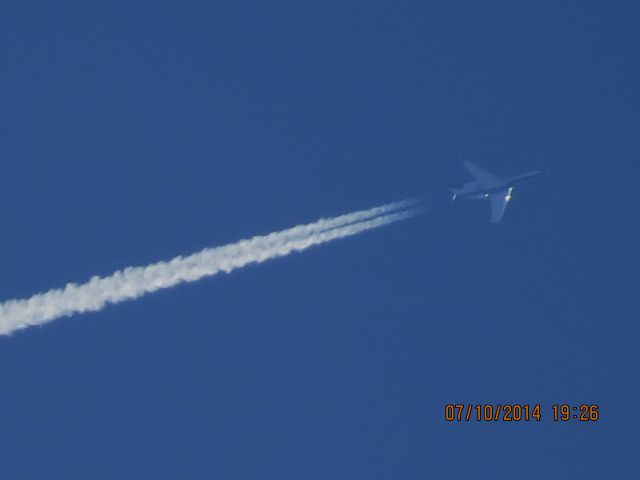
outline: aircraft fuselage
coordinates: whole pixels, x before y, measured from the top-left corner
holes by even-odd
[[[454,190],[456,198],[478,199],[482,199],[494,194],[509,190],[515,186],[535,180],[547,174],[547,171],[534,171],[510,177],[504,180],[499,184],[489,187],[482,186],[477,182],[470,182],[464,185],[460,188]]]

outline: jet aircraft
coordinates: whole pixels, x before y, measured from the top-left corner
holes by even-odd
[[[503,215],[508,203],[511,199],[514,186],[536,179],[548,173],[546,172],[537,170],[503,179],[490,173],[470,162],[464,160],[463,164],[468,171],[475,177],[475,180],[467,183],[460,187],[451,187],[451,191],[453,195],[453,200],[460,198],[472,200],[476,200],[489,198],[491,209],[491,223],[499,223]]]

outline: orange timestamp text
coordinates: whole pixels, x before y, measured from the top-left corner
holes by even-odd
[[[471,421],[486,422],[519,422],[540,421],[543,417],[541,404],[452,404],[445,404],[444,415],[446,422],[467,422]],[[571,420],[583,422],[594,422],[600,419],[599,405],[595,404],[580,404],[576,405],[564,404],[553,404],[551,408],[551,418],[556,422],[567,422]]]

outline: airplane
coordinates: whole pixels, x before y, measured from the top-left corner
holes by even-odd
[[[464,160],[463,164],[468,171],[475,177],[475,180],[467,183],[460,187],[451,187],[451,191],[453,195],[453,200],[460,198],[472,200],[476,200],[489,198],[491,209],[491,223],[499,223],[503,215],[508,203],[511,199],[514,186],[537,179],[549,172],[537,170],[503,179],[490,173],[470,162]]]

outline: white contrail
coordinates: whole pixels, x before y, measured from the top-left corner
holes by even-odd
[[[106,305],[140,297],[145,294],[185,282],[190,282],[222,272],[228,272],[252,263],[259,263],[337,239],[346,237],[411,217],[420,211],[415,206],[417,200],[406,200],[327,219],[321,219],[316,222],[214,248],[209,248],[185,257],[179,256],[169,261],[163,261],[140,267],[128,267],[107,277],[93,276],[89,282],[82,284],[68,283],[63,289],[55,289],[24,299],[14,299],[0,303],[0,334],[9,334],[17,330],[49,322],[61,317],[83,312],[102,310]]]

